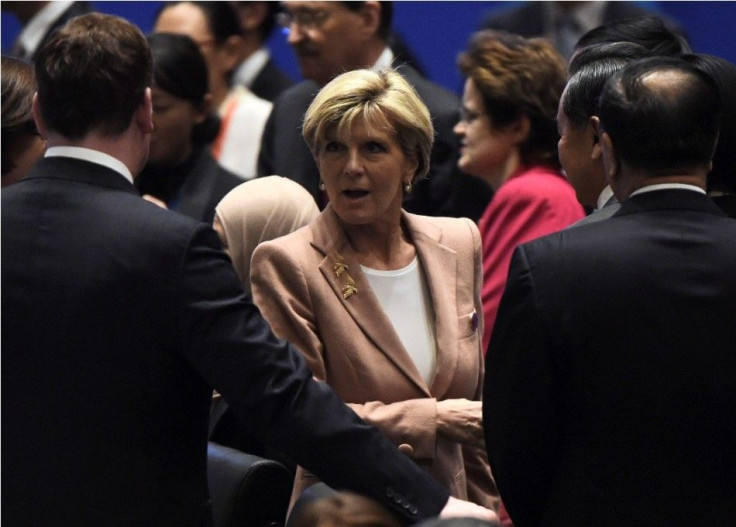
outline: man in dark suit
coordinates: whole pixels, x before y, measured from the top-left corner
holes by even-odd
[[[705,194],[706,179],[718,132],[719,96],[713,81],[679,58],[649,58],[632,63],[609,79],[601,96],[599,130],[607,177],[622,205],[612,219],[559,232],[518,247],[515,253],[487,357],[484,397],[484,422],[488,454],[503,501],[517,527],[541,525],[729,525],[736,517],[736,242],[736,221],[725,216]]]
[[[391,30],[392,2],[283,2],[289,30],[289,42],[295,50],[303,76],[308,79],[290,88],[277,99],[264,131],[259,160],[259,176],[277,174],[295,180],[304,186],[322,207],[327,198],[319,189],[319,171],[301,134],[301,125],[306,110],[320,88],[340,73],[359,68],[379,69],[393,66],[394,54],[386,43]],[[455,95],[423,78],[411,66],[405,65],[398,69],[414,87],[430,111],[437,134],[431,156],[431,167],[427,178],[417,183],[405,203],[407,211],[428,215],[466,217],[478,220],[493,192],[486,184],[459,171],[457,167],[458,143],[452,130],[458,120],[460,103]]]
[[[289,454],[333,486],[346,487],[379,500],[407,523],[448,510],[486,515],[486,510],[453,498],[377,432],[358,419],[324,384],[316,383],[297,350],[275,337],[243,290],[211,227],[141,200],[131,181],[147,157],[152,127],[151,76],[152,58],[144,37],[133,25],[116,17],[90,13],[69,23],[40,51],[36,64],[38,91],[33,113],[39,129],[48,139],[49,150],[26,180],[2,192],[2,335],[3,521],[9,525],[206,525],[212,522],[207,492],[206,463],[207,417],[213,385],[264,440]]]
[[[271,1],[238,1],[232,3],[239,16],[242,37],[244,42],[244,57],[243,61],[233,75],[232,81],[234,85],[242,84],[260,98],[272,101],[281,93],[294,84],[293,80],[276,65],[266,45],[267,40],[276,25],[276,19],[279,9],[279,3]]]
[[[88,13],[92,11],[89,2],[83,1],[74,2],[68,1],[41,1],[37,2],[21,1],[3,1],[2,9],[12,12],[18,17],[22,25],[23,29],[14,44],[10,54],[19,58],[31,61],[35,60],[36,54],[50,38],[54,31],[61,27],[74,17]]]

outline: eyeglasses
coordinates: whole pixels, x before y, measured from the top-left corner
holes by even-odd
[[[460,112],[460,121],[466,124],[470,124],[481,117],[487,114],[479,112],[469,110],[465,107],[461,107]]]
[[[292,24],[298,24],[302,30],[309,31],[320,28],[325,21],[330,17],[331,13],[327,10],[300,10],[293,13],[286,11],[277,14],[277,22],[287,31],[291,28]]]

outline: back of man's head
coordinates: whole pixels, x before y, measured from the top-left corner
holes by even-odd
[[[609,136],[619,158],[630,166],[649,171],[652,175],[665,174],[673,170],[707,166],[712,157],[718,134],[720,105],[720,100],[717,88],[710,77],[682,59],[662,57],[654,57],[634,62],[612,76],[606,84],[601,95],[598,112],[601,127]]]
[[[83,139],[92,131],[108,138],[120,134],[130,125],[134,112],[143,101],[146,88],[152,84],[152,58],[145,38],[139,29],[122,18],[98,13],[92,13],[74,19],[60,29],[39,52],[36,61],[36,72],[41,116],[47,128],[73,140]]]
[[[620,42],[633,42],[641,45],[656,55],[667,56],[677,56],[690,52],[690,47],[684,35],[667,27],[663,20],[654,16],[647,16],[634,19],[617,20],[613,22],[596,27],[584,34],[578,41],[575,46],[576,51],[586,46],[593,44]]]
[[[606,82],[613,74],[622,69],[634,60],[648,57],[652,54],[640,45],[628,42],[596,45],[585,47],[573,73],[571,61],[571,74],[562,96],[562,107],[567,118],[576,125],[582,125],[588,122],[589,118],[597,114],[597,108],[600,95]]]

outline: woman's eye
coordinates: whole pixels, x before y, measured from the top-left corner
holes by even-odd
[[[340,150],[340,143],[339,143],[335,141],[331,141],[325,144],[324,151],[327,152],[336,152]]]
[[[374,141],[367,143],[366,147],[367,151],[371,153],[375,153],[384,152],[386,149],[383,144],[382,144],[378,142],[372,142]]]

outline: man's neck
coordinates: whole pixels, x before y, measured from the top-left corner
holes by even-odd
[[[709,169],[705,168],[677,171],[670,174],[653,174],[649,171],[633,169],[622,168],[621,173],[611,185],[617,198],[622,201],[638,190],[652,185],[669,184],[676,184],[689,185],[706,190],[706,176]]]
[[[141,171],[147,158],[147,151],[144,152],[141,144],[129,137],[130,131],[127,131],[118,136],[107,137],[92,133],[81,139],[77,140],[71,140],[59,134],[52,132],[47,136],[47,147],[75,147],[91,149],[108,155],[116,159],[125,165],[134,177]]]

